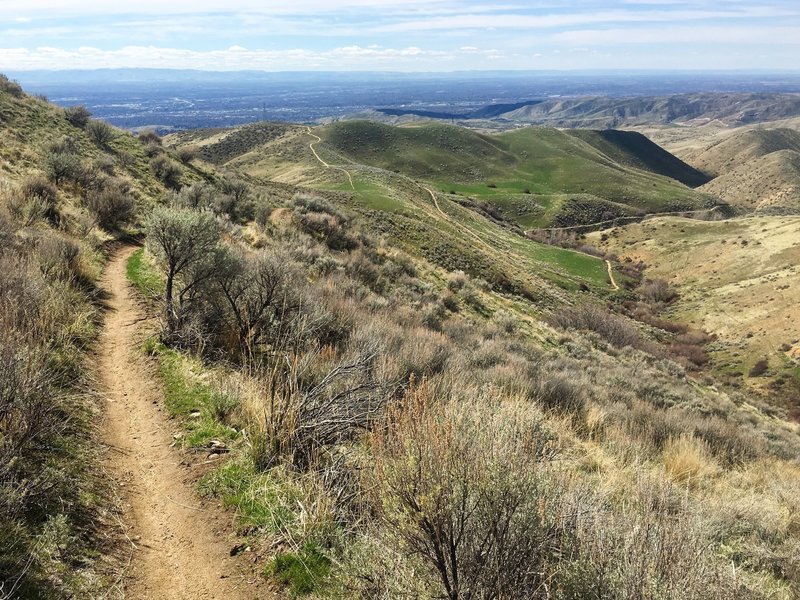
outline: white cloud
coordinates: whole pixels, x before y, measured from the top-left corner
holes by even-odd
[[[578,30],[565,32],[552,35],[550,39],[556,42],[583,45],[654,44],[734,44],[787,44],[796,45],[800,44],[800,26],[776,26],[772,27],[746,26],[674,26],[654,28]]]
[[[149,46],[130,46],[108,51],[90,47],[82,47],[76,50],[70,50],[51,47],[27,48],[0,48],[0,69],[13,70],[54,69],[134,68],[157,67],[216,70],[236,70],[255,69],[272,71],[312,69],[399,69],[416,67],[419,61],[429,61],[433,64],[454,59],[453,53],[426,50],[413,46],[401,48],[364,47],[352,45],[324,51],[317,51],[301,48],[277,50],[249,50],[240,46],[233,46],[227,49],[202,52],[184,49]]]

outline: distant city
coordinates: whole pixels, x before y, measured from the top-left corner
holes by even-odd
[[[44,95],[54,103],[64,106],[83,104],[96,116],[123,128],[155,127],[163,131],[207,127],[225,127],[263,120],[314,123],[376,109],[387,109],[387,115],[407,110],[465,116],[488,104],[513,104],[557,97],[595,96],[650,96],[694,92],[800,92],[800,73],[682,72],[661,73],[629,71],[590,72],[522,71],[434,73],[426,74],[330,72],[320,73],[221,72],[147,69],[114,69],[83,71],[32,71],[9,73],[30,92]]]

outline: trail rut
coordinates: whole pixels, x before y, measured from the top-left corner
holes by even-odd
[[[224,525],[215,525],[210,513],[193,493],[186,468],[181,465],[179,453],[169,447],[172,441],[167,418],[158,410],[163,396],[146,360],[136,347],[141,340],[144,315],[133,298],[125,274],[126,260],[136,248],[126,247],[117,251],[110,260],[101,281],[106,298],[107,310],[97,352],[99,390],[105,399],[104,441],[109,448],[107,468],[119,487],[127,539],[130,546],[130,561],[119,582],[123,597],[134,599],[204,600],[209,599],[237,600],[256,597],[229,553],[232,541],[227,539]]]

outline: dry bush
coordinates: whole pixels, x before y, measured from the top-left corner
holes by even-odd
[[[81,277],[80,262],[80,247],[72,240],[56,233],[49,232],[41,235],[37,241],[36,248],[36,254],[41,272],[47,280],[74,280]]]
[[[249,255],[231,250],[225,250],[214,276],[214,282],[220,288],[222,300],[226,306],[224,313],[234,340],[234,350],[252,357],[266,341],[280,346],[280,341],[291,335],[291,319],[297,317],[302,305],[301,292],[296,283],[301,277],[296,264],[286,254],[275,251],[262,251]]]
[[[447,285],[449,290],[453,292],[458,292],[468,284],[469,280],[468,276],[462,271],[456,271],[449,274],[447,278]]]
[[[72,126],[79,128],[83,128],[90,122],[91,114],[84,105],[75,105],[64,109],[65,118]]]
[[[696,438],[690,434],[683,434],[679,437],[668,440],[664,447],[663,458],[665,470],[674,480],[692,486],[698,485],[704,480],[718,473],[718,468],[712,456],[706,443],[701,439]]]
[[[535,397],[536,401],[551,410],[558,412],[581,417],[585,414],[587,407],[586,389],[587,383],[576,373],[561,373],[557,372],[544,377],[540,382]],[[545,372],[550,371],[546,367]]]
[[[176,189],[180,187],[180,182],[182,174],[182,170],[180,166],[167,156],[160,154],[153,157],[150,161],[150,168],[154,174],[166,187]]]
[[[433,396],[424,382],[418,386],[412,385],[403,400],[390,410],[385,428],[378,429],[372,436],[373,464],[366,484],[382,523],[405,552],[421,561],[437,584],[438,595],[452,599],[505,598],[545,598],[551,576],[549,564],[553,560],[560,534],[553,514],[559,510],[555,492],[542,473],[541,463],[547,454],[548,436],[531,416],[507,411],[496,402],[482,396],[466,411],[464,405]]]
[[[138,135],[138,139],[143,145],[154,144],[159,146],[162,144],[162,140],[160,136],[154,131],[143,131]]]
[[[709,552],[709,539],[694,516],[695,512],[685,499],[663,484],[640,478],[637,486],[626,486],[625,502],[615,510],[609,510],[596,501],[587,503],[585,498],[577,498],[581,508],[571,513],[578,516],[568,530],[570,534],[568,560],[559,576],[561,591],[557,597],[567,600],[604,599],[636,600],[643,599],[676,600],[725,600],[729,598],[758,598],[739,583]]]
[[[0,92],[16,97],[20,97],[25,96],[21,85],[17,82],[8,78],[7,76],[0,74]]]
[[[176,152],[176,156],[181,163],[187,164],[198,158],[200,154],[198,149],[195,147],[188,146],[179,148]]]
[[[639,291],[642,297],[648,302],[654,304],[668,304],[677,299],[678,295],[677,291],[664,279],[648,279],[640,286]]]
[[[97,120],[90,120],[86,125],[84,129],[94,143],[101,147],[106,147],[116,138],[116,133],[113,127],[103,121]]]
[[[272,365],[262,370],[258,391],[243,404],[252,426],[250,437],[254,463],[261,469],[268,469],[285,460],[294,468],[302,471],[327,462],[338,447],[369,427],[381,415],[387,401],[385,389],[372,377],[372,366],[376,352],[371,347],[362,347],[324,374],[318,381],[306,382],[308,369],[315,358],[314,353],[302,359],[279,355]]]
[[[548,320],[552,325],[562,329],[572,329],[592,331],[597,333],[610,344],[621,349],[627,346],[655,353],[655,345],[642,337],[636,327],[623,318],[615,315],[595,304],[586,303],[571,307],[565,307],[550,316]]]
[[[135,202],[130,192],[130,185],[124,180],[117,179],[106,182],[102,189],[89,194],[86,201],[89,212],[100,227],[109,230],[116,230],[123,224],[129,222],[135,214]]]

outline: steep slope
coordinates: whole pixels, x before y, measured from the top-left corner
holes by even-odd
[[[657,173],[676,180],[690,187],[696,187],[708,182],[709,177],[659,146],[642,134],[634,131],[608,130],[574,130],[566,132],[588,143],[621,164]]]

